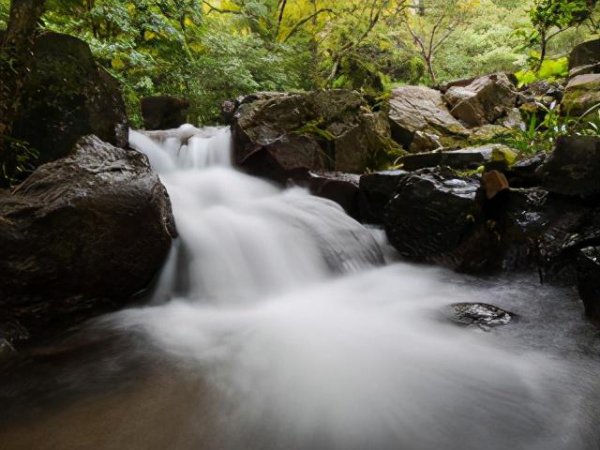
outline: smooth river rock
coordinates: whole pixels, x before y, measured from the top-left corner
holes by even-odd
[[[41,166],[10,194],[0,197],[0,323],[18,321],[35,337],[46,335],[56,328],[62,329],[98,312],[123,306],[137,294],[146,289],[160,269],[176,233],[168,196],[157,175],[152,172],[146,157],[138,152],[115,147],[94,136],[80,138],[71,155]]]

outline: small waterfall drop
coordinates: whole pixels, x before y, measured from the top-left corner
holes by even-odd
[[[310,196],[305,190],[298,188],[283,190],[265,181],[240,173],[231,167],[231,129],[218,127],[199,129],[186,125],[178,129],[161,132],[130,132],[130,146],[147,154],[153,168],[159,173],[170,194],[177,225],[182,240],[181,245],[171,256],[171,274],[163,276],[163,282],[172,283],[171,289],[160,285],[159,292],[173,291],[188,297],[221,302],[232,302],[237,299],[253,299],[295,288],[324,279],[334,272],[355,271],[381,263],[383,258],[380,248],[372,234],[344,213],[338,205],[330,201]]]
[[[168,189],[181,238],[165,268],[158,290],[163,304],[118,313],[115,320],[123,329],[141,328],[163,351],[202,374],[221,400],[210,419],[218,424],[216,444],[201,444],[210,449],[348,449],[457,450],[548,450],[587,449],[585,438],[572,429],[571,404],[577,400],[562,390],[563,365],[537,353],[508,350],[485,334],[457,328],[441,319],[440,311],[451,302],[477,302],[487,293],[449,282],[443,270],[400,264],[378,268],[384,257],[374,235],[345,214],[335,203],[315,197],[298,188],[283,189],[232,169],[230,129],[186,126],[176,130],[130,133],[130,146],[146,154]]]

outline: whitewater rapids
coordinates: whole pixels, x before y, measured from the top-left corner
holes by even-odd
[[[146,154],[170,193],[181,241],[175,246],[158,284],[153,306],[120,313],[113,318],[118,328],[142,330],[159,348],[192,370],[200,372],[218,398],[215,414],[218,448],[329,449],[576,449],[595,448],[579,427],[581,398],[564,387],[570,372],[562,361],[520,345],[505,345],[497,336],[452,326],[441,313],[450,303],[488,301],[484,291],[451,282],[442,270],[397,263],[382,267],[385,242],[344,214],[337,204],[311,196],[300,188],[283,189],[234,170],[231,163],[231,138],[229,128],[197,128],[185,126],[177,130],[130,134],[131,146]]]

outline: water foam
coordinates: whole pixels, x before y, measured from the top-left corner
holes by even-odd
[[[297,188],[285,190],[235,171],[229,164],[231,143],[228,129],[200,130],[188,127],[151,134],[131,133],[131,145],[147,154],[171,195],[181,239],[179,253],[171,257],[160,290],[171,299],[165,304],[118,314],[121,327],[141,327],[162,349],[205,375],[221,398],[221,448],[352,449],[561,449],[584,448],[566,427],[572,399],[559,389],[563,365],[534,353],[523,354],[502,348],[490,336],[450,326],[439,313],[449,303],[481,300],[477,291],[445,281],[443,271],[401,264],[375,269],[382,254],[372,234],[344,214],[340,207]]]

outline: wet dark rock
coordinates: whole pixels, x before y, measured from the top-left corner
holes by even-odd
[[[356,220],[360,220],[360,215],[358,199],[359,193],[359,175],[336,172],[308,172],[305,177],[294,179],[295,183],[301,186],[308,188],[311,194],[337,202],[347,213]]]
[[[496,197],[484,205],[484,213],[488,222],[496,236],[495,246],[492,247],[495,254],[496,269],[507,271],[528,270],[537,269],[540,262],[539,249],[539,237],[547,225],[545,211],[548,192],[539,188],[525,189],[518,189],[513,188],[502,192]]]
[[[511,186],[519,188],[526,188],[538,186],[542,183],[541,179],[537,172],[539,168],[545,161],[548,156],[544,153],[540,153],[531,157],[530,157],[517,162],[510,167],[505,173]]]
[[[33,64],[30,75],[23,89],[19,114],[14,125],[13,134],[15,138],[29,142],[39,153],[40,164],[68,155],[79,138],[88,134],[94,134],[103,140],[119,147],[126,147],[128,140],[128,121],[119,83],[95,62],[88,44],[72,36],[50,32],[42,33],[36,40],[33,49]]]
[[[450,114],[441,94],[439,91],[422,86],[404,86],[393,90],[391,96],[389,118],[393,138],[407,150],[411,152],[419,152],[435,150],[441,145],[445,147],[450,147],[469,136],[468,130]]]
[[[536,173],[542,179],[542,186],[551,192],[558,194],[588,199],[598,197],[600,193],[600,137],[586,136],[570,136],[559,138],[555,149]]]
[[[411,174],[401,179],[395,194],[385,208],[384,223],[387,235],[391,243],[401,255],[415,261],[435,263],[459,270],[475,269],[483,262],[472,252],[474,248],[471,239],[475,236],[476,226],[481,212],[477,197],[480,181],[476,178],[457,176],[445,169],[433,170],[426,169]]]
[[[575,285],[577,278],[576,260],[580,250],[586,247],[600,245],[600,209],[595,208],[591,209],[562,199],[559,204],[551,204],[551,214],[539,240],[540,266],[543,278],[546,282],[568,285]]]
[[[512,151],[502,144],[491,144],[483,146],[471,147],[458,150],[411,154],[398,159],[404,169],[410,171],[418,170],[423,168],[439,166],[447,166],[456,169],[476,169],[481,166],[492,161],[495,155],[501,156],[503,150],[507,150]]]
[[[359,202],[360,216],[362,221],[368,223],[379,224],[383,223],[385,208],[395,194],[401,180],[405,177],[409,175],[409,172],[401,170],[396,170],[392,171],[383,171],[364,175],[360,177],[359,190]]]
[[[493,305],[482,303],[458,303],[450,305],[450,318],[452,322],[465,326],[476,326],[486,331],[494,327],[506,325],[517,317],[514,313],[502,309]]]
[[[93,136],[80,138],[71,155],[41,166],[10,194],[0,197],[0,306],[4,318],[19,322],[36,338],[102,311],[122,306],[147,287],[159,270],[169,250],[175,231],[168,196],[157,175],[152,172],[146,157],[134,151],[117,148]]]
[[[600,39],[589,40],[576,46],[571,52],[569,58],[569,69],[570,71],[578,67],[591,65],[592,64],[600,63]]]
[[[388,120],[383,113],[372,111],[359,93],[347,90],[328,90],[303,93],[261,93],[238,100],[239,105],[233,117],[234,157],[236,164],[249,173],[271,179],[277,182],[285,182],[291,172],[302,170],[362,173],[368,167],[373,168],[390,163],[399,147],[391,139]]]
[[[515,107],[517,98],[516,87],[506,74],[500,73],[476,78],[470,83],[464,86],[458,85],[450,87],[444,94],[444,99],[449,106],[451,114],[456,118],[469,126],[479,126],[493,123],[498,119],[506,115],[508,111]]]
[[[585,311],[587,316],[596,320],[600,319],[600,246],[582,248],[578,253],[577,258],[577,283],[579,294],[585,306]]]
[[[187,100],[171,96],[164,95],[160,96],[145,97],[141,101],[141,110],[144,123],[145,130],[161,130],[177,128],[187,122],[187,114],[190,104]]]

